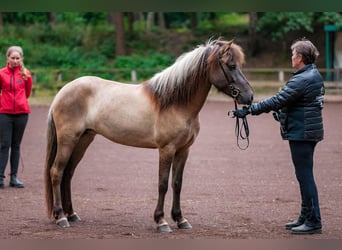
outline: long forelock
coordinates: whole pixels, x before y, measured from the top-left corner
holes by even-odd
[[[232,49],[232,54],[234,58],[236,61],[235,63],[239,65],[241,67],[245,62],[245,57],[244,53],[242,49],[239,45],[235,44],[232,44],[231,51]]]

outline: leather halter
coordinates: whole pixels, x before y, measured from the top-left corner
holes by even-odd
[[[249,144],[249,128],[248,124],[247,119],[246,117],[241,118],[241,125],[238,117],[236,117],[235,133],[237,140],[237,146],[242,150],[244,150],[248,148]],[[237,98],[240,94],[240,89],[236,88],[232,83],[234,83],[234,81],[231,77],[231,81],[225,70],[220,60],[219,64],[222,71],[225,77],[230,89],[232,98],[233,98],[235,107],[235,110],[238,109]],[[246,146],[244,147],[241,146],[239,141],[240,139],[242,140],[246,140],[247,142]],[[236,69],[236,65],[230,65],[227,67],[231,70],[235,70]],[[230,110],[227,115],[230,116]]]
[[[233,82],[234,84],[234,79],[233,79],[227,75],[226,71],[225,71],[223,66],[220,60],[219,63],[219,64],[222,71],[229,86],[232,98],[235,100],[239,96],[240,92],[241,91],[232,84]],[[231,70],[235,70],[236,69],[236,65],[230,65],[227,67]]]

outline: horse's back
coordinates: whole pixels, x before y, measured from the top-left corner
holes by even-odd
[[[82,76],[64,85],[61,89],[56,95],[52,104],[52,108],[56,108],[56,105],[71,106],[75,105],[75,103],[84,104],[88,104],[91,106],[89,102],[93,102],[93,104],[98,107],[102,103],[110,102],[110,99],[132,99],[133,93],[138,91],[138,85],[128,84],[107,80],[99,77],[93,76]]]
[[[85,130],[91,130],[117,143],[133,146],[150,147],[156,147],[156,143],[154,137],[154,123],[156,119],[156,113],[150,100],[146,94],[142,85],[128,84],[107,80],[97,77],[89,76],[85,76],[76,79],[64,86],[56,96],[54,101],[51,107],[54,117],[58,116],[57,126],[64,127],[69,131],[72,130],[76,133],[81,133]]]
[[[106,86],[113,85],[120,85],[121,83],[113,81],[106,80],[102,78],[94,76],[83,76],[78,78],[77,78],[70,82],[64,85],[61,89],[57,94],[54,100],[58,100],[59,97],[66,98],[64,97],[71,94],[75,95],[76,94],[82,94],[84,98],[88,96],[86,95],[92,95],[94,94],[102,88]]]

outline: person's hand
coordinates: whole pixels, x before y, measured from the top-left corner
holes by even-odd
[[[237,109],[232,111],[232,112],[234,116],[234,117],[243,118],[247,116],[249,113],[250,115],[250,111],[248,107],[247,106],[243,106],[241,109]]]

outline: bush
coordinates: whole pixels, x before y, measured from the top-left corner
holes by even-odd
[[[125,80],[129,80],[131,75],[130,69],[135,69],[138,73],[139,79],[144,80],[151,78],[155,73],[167,67],[173,63],[174,59],[172,56],[158,53],[152,53],[147,56],[139,55],[135,54],[130,56],[118,56],[115,60],[113,64],[113,68],[118,69],[128,69],[127,73],[123,71],[121,77]]]

